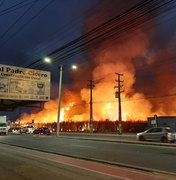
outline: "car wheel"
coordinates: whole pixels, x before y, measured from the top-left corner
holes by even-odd
[[[145,140],[144,136],[139,136],[139,141],[145,141]]]
[[[162,143],[167,143],[168,142],[167,137],[162,137],[161,140]]]

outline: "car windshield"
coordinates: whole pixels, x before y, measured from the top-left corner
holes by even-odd
[[[6,123],[0,123],[0,127],[6,127],[7,126]]]

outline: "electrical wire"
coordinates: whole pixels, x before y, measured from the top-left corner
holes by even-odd
[[[1,48],[12,38],[15,36],[22,30],[31,22],[43,12],[48,6],[52,4],[55,0],[52,0],[50,1],[43,7],[33,16],[25,23],[14,33],[5,41],[2,43],[0,45]]]
[[[162,14],[160,13],[162,12],[166,13],[165,12],[170,10],[171,9],[175,7],[176,6],[170,6],[172,7],[167,7],[167,9],[163,9],[159,9],[159,11],[154,13],[151,15],[156,15],[154,17],[159,14]],[[163,7],[167,4],[171,2],[172,1],[166,1],[168,2],[164,3],[157,7],[158,8],[159,7]],[[152,11],[150,8],[150,11],[146,12],[143,16],[142,14],[140,17],[144,17],[145,14],[149,13],[150,13],[150,16]],[[142,19],[142,23],[146,22],[147,19],[148,21],[148,17],[145,17],[145,19]],[[128,22],[129,24],[129,20],[124,22],[127,23]],[[154,11],[156,8],[153,8]],[[173,95],[169,95],[169,96],[173,96]],[[154,97],[150,97],[148,98],[152,98]],[[124,29],[125,28],[121,29],[124,30]],[[136,23],[135,26],[136,28]],[[75,51],[74,54],[75,56]],[[160,10],[164,10],[162,11]],[[159,13],[157,12],[161,12]],[[129,28],[128,26],[127,28]],[[112,33],[111,35],[113,35]],[[38,62],[40,62],[39,60]],[[138,24],[138,21],[137,22]],[[68,58],[68,55],[67,56]],[[175,93],[174,95],[175,96]]]
[[[86,19],[88,19],[88,15],[89,17],[95,10],[91,10],[93,9],[86,11],[86,13],[81,11],[79,11],[79,13],[76,18],[71,19],[71,24],[70,22],[61,27],[62,29],[59,28],[59,31],[57,29],[56,31],[52,33],[53,38],[50,38],[49,43],[50,44],[39,50],[42,50],[42,52],[50,47],[55,45],[58,44],[59,41],[64,41],[70,34],[77,33],[78,31],[78,25],[81,26],[83,26],[83,24],[80,25],[80,22]],[[116,12],[117,10],[116,5],[115,7],[113,3],[108,3],[107,5],[106,3],[106,8],[107,8],[109,12]],[[96,22],[101,22],[102,20],[102,13],[101,15],[100,10],[96,10],[97,11],[96,13],[96,17],[95,17],[92,19]],[[103,3],[99,4],[97,1],[98,8],[100,9],[104,7],[104,5]],[[58,32],[61,34],[60,38],[58,39],[57,31]],[[88,28],[84,29],[85,33],[89,31],[86,29]],[[36,56],[35,56],[36,58],[38,57]],[[35,50],[34,48],[34,50],[33,53]],[[41,54],[40,52],[39,54]],[[130,6],[130,3],[129,4]]]
[[[86,50],[86,51],[91,48],[95,48],[95,43],[96,41],[96,44],[99,43],[104,40],[113,36],[118,33],[119,33],[119,36],[121,35],[120,33],[124,33],[124,30],[126,33],[126,31],[144,23],[143,19],[140,19],[140,21],[136,21],[135,19],[130,19],[130,21],[128,19],[128,24],[123,20],[120,24],[120,26],[115,26],[111,25],[110,30],[106,26],[106,30],[104,33],[102,29],[103,28],[99,28],[102,26],[95,28],[98,29],[98,32],[103,32],[103,34],[102,33],[97,36],[97,34],[95,37],[95,33],[98,33],[93,31],[91,32],[89,32],[60,48],[53,52],[48,55],[52,57],[52,59],[57,59],[53,61],[56,62],[60,62],[61,58],[62,60],[73,57],[76,54],[80,54]],[[155,0],[155,4],[150,4],[150,8],[151,6],[153,7],[152,11],[149,7],[149,10],[138,17],[138,19],[142,17],[148,18],[150,17],[145,17],[146,13],[147,15],[149,14],[157,9],[157,14],[153,14],[157,16],[162,9],[160,9],[173,1],[174,0],[172,0],[164,2],[163,0],[161,4],[157,4]],[[174,6],[166,9],[163,13],[169,10],[169,8],[174,8]],[[147,2],[150,3],[154,1],[146,1],[142,3],[145,3]],[[40,60],[39,60],[35,62],[39,64]],[[125,15],[121,13],[120,17]],[[138,9],[141,5],[141,3],[139,7],[139,4],[137,7]],[[156,16],[152,17],[152,16],[149,18],[154,18]],[[106,24],[110,23],[109,22],[109,21],[105,23]],[[137,17],[135,14],[135,18],[137,19]],[[124,27],[125,24],[128,27]],[[131,14],[129,15],[134,18]],[[114,18],[113,20],[111,19],[111,21],[114,21]],[[35,63],[34,61],[34,63],[31,64],[34,65]],[[147,4],[142,4],[142,5],[146,5]],[[157,5],[157,7],[153,6],[156,5]],[[93,42],[94,44],[90,44]],[[130,24],[130,22],[131,22],[133,23]],[[119,29],[118,30],[118,31],[115,30]],[[113,29],[114,31],[114,32],[112,31]],[[27,66],[30,67],[30,66],[31,65]],[[64,52],[63,54],[61,53]]]
[[[100,29],[105,25],[114,20],[114,18],[110,20],[97,27],[94,29],[83,35],[68,43],[60,48],[59,48],[48,55],[48,56],[52,56],[54,54],[58,53],[59,51],[59,53],[67,48],[69,48],[83,40],[83,37],[85,39],[86,38],[91,35],[93,35],[91,34],[95,32],[99,29]],[[34,63],[36,62],[32,63],[32,66]],[[117,17],[119,17],[118,15]],[[38,60],[37,61],[38,63]]]
[[[63,58],[66,57],[71,56],[75,54],[75,52],[77,53],[79,51],[76,51],[78,48],[81,48],[83,46],[84,49],[86,45],[87,46],[89,45],[91,49],[92,47],[90,43],[93,41],[94,41],[94,45],[96,40],[97,41],[96,43],[100,43],[100,42],[105,40],[106,38],[110,38],[110,37],[115,35],[116,31],[114,34],[112,31],[112,29],[108,31],[102,34],[97,37],[93,37],[95,38],[88,40],[90,41],[85,42],[78,46],[73,48],[70,50],[69,51],[69,53],[69,54],[64,53],[64,57],[62,57],[59,53],[59,58]],[[136,27],[136,26],[138,22],[133,21],[134,24],[131,25],[133,25],[132,27],[128,26],[130,27],[126,27],[124,28],[119,30],[120,29],[117,27],[112,28],[115,30],[118,29],[119,31],[121,34],[121,32],[123,33],[124,31],[125,29],[125,31],[130,29],[134,27]],[[130,23],[131,20],[129,20],[127,24]],[[143,19],[141,22],[143,23]],[[151,11],[148,12],[151,13]],[[72,51],[74,52],[71,52],[70,51]],[[123,27],[122,25],[121,27]],[[120,30],[122,31],[120,32]],[[108,33],[108,37],[107,35]],[[85,48],[87,49],[89,48]],[[73,50],[76,50],[74,51]]]
[[[7,30],[0,36],[0,40],[4,38],[7,33],[20,21],[32,8],[34,5],[38,0],[37,0],[33,1],[33,2],[27,9],[15,22],[9,26]]]
[[[27,2],[26,4],[26,0],[23,1],[12,6],[4,10],[1,10],[0,12],[0,16],[2,16],[15,11],[29,5],[30,4],[34,2],[35,1]]]

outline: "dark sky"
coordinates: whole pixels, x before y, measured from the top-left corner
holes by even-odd
[[[140,0],[131,1],[127,0],[124,1],[120,0],[50,0],[0,0],[0,63],[3,64],[14,65],[18,66],[19,65],[24,67],[28,65],[32,62],[45,56],[60,47],[82,35],[88,31],[96,27],[119,13],[124,11],[138,2],[140,2]]]
[[[0,0],[0,64],[12,65],[13,66],[25,67],[38,59],[42,58],[56,49],[62,46],[80,36],[83,32],[84,27],[86,22],[85,20],[87,16],[89,16],[93,8],[98,4],[98,0],[90,0],[86,1],[80,0]],[[58,83],[58,70],[56,66],[52,72],[52,79]],[[19,109],[17,108],[14,112],[8,113],[11,119],[18,117]],[[52,86],[56,86],[55,85],[52,81]],[[70,81],[69,76],[67,81]],[[3,114],[7,112],[0,112]]]
[[[0,64],[4,64],[9,65],[25,67],[39,59],[41,59],[55,50],[63,46],[113,17],[139,1],[137,0],[133,2],[117,0],[68,0],[0,0]],[[59,62],[57,66],[44,68],[47,69],[40,69],[51,71],[52,75],[52,82],[58,81],[58,70]],[[89,60],[89,56],[82,53],[81,57],[74,57],[65,63],[69,65],[77,61],[84,61]],[[68,83],[71,81],[71,76],[67,76],[63,80]]]
[[[61,46],[81,35],[85,20],[86,15],[90,13],[90,9],[98,2],[95,0],[84,1],[80,0],[15,0],[1,0],[0,5],[0,63],[5,64],[19,66],[24,66],[28,65],[32,62],[46,55]]]
[[[0,64],[5,64],[9,65],[25,67],[35,61],[42,58],[57,49],[61,47],[117,15],[124,12],[143,0],[53,0],[0,0]],[[152,105],[151,112],[168,112],[169,115],[173,114],[175,107],[174,103],[169,103],[171,108],[160,99],[151,99],[147,97],[166,97],[174,94],[176,85],[174,81],[176,64],[175,61],[176,34],[175,11],[176,2],[174,1],[167,5],[168,0],[156,0],[151,3],[155,4],[165,2],[167,3],[160,10],[152,14],[148,12],[147,15],[140,25],[137,26],[137,33],[131,30],[121,34],[117,41],[115,36],[107,42],[105,41],[97,43],[94,47],[94,52],[88,52],[86,47],[80,57],[76,56],[68,60],[67,65],[80,60],[79,62],[88,60],[89,64],[77,73],[77,82],[79,88],[83,88],[86,84],[88,78],[95,69],[103,63],[107,65],[109,60],[117,67],[124,63],[128,70],[134,77],[134,82],[130,86],[130,90],[126,93],[126,97],[131,98],[137,93],[141,93]],[[58,65],[48,69],[52,74],[52,86],[55,86],[55,82],[58,82]],[[115,57],[111,58],[107,56],[106,60],[103,56],[107,55],[103,50],[108,49]],[[64,75],[64,81],[69,83],[75,76],[68,76]],[[152,6],[133,12],[140,14],[153,7]],[[122,23],[131,24],[127,17]],[[105,76],[106,72],[103,71],[99,74]],[[121,26],[119,25],[116,31],[124,26],[124,24]],[[111,40],[114,42],[114,48],[113,46]],[[123,60],[128,57],[126,62]],[[53,87],[51,91],[56,90]]]

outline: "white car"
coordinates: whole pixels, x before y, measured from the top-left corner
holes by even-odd
[[[13,128],[12,131],[13,134],[21,134],[21,128],[17,127],[15,128]]]
[[[175,141],[175,136],[171,128],[169,127],[153,127],[155,128],[151,128],[143,132],[139,133],[137,133],[137,140],[142,141],[147,141],[145,140],[152,141],[156,141],[165,142],[163,143],[169,142],[174,143]]]
[[[35,129],[33,126],[27,126],[26,129],[27,127],[27,132],[28,134],[32,134]]]

